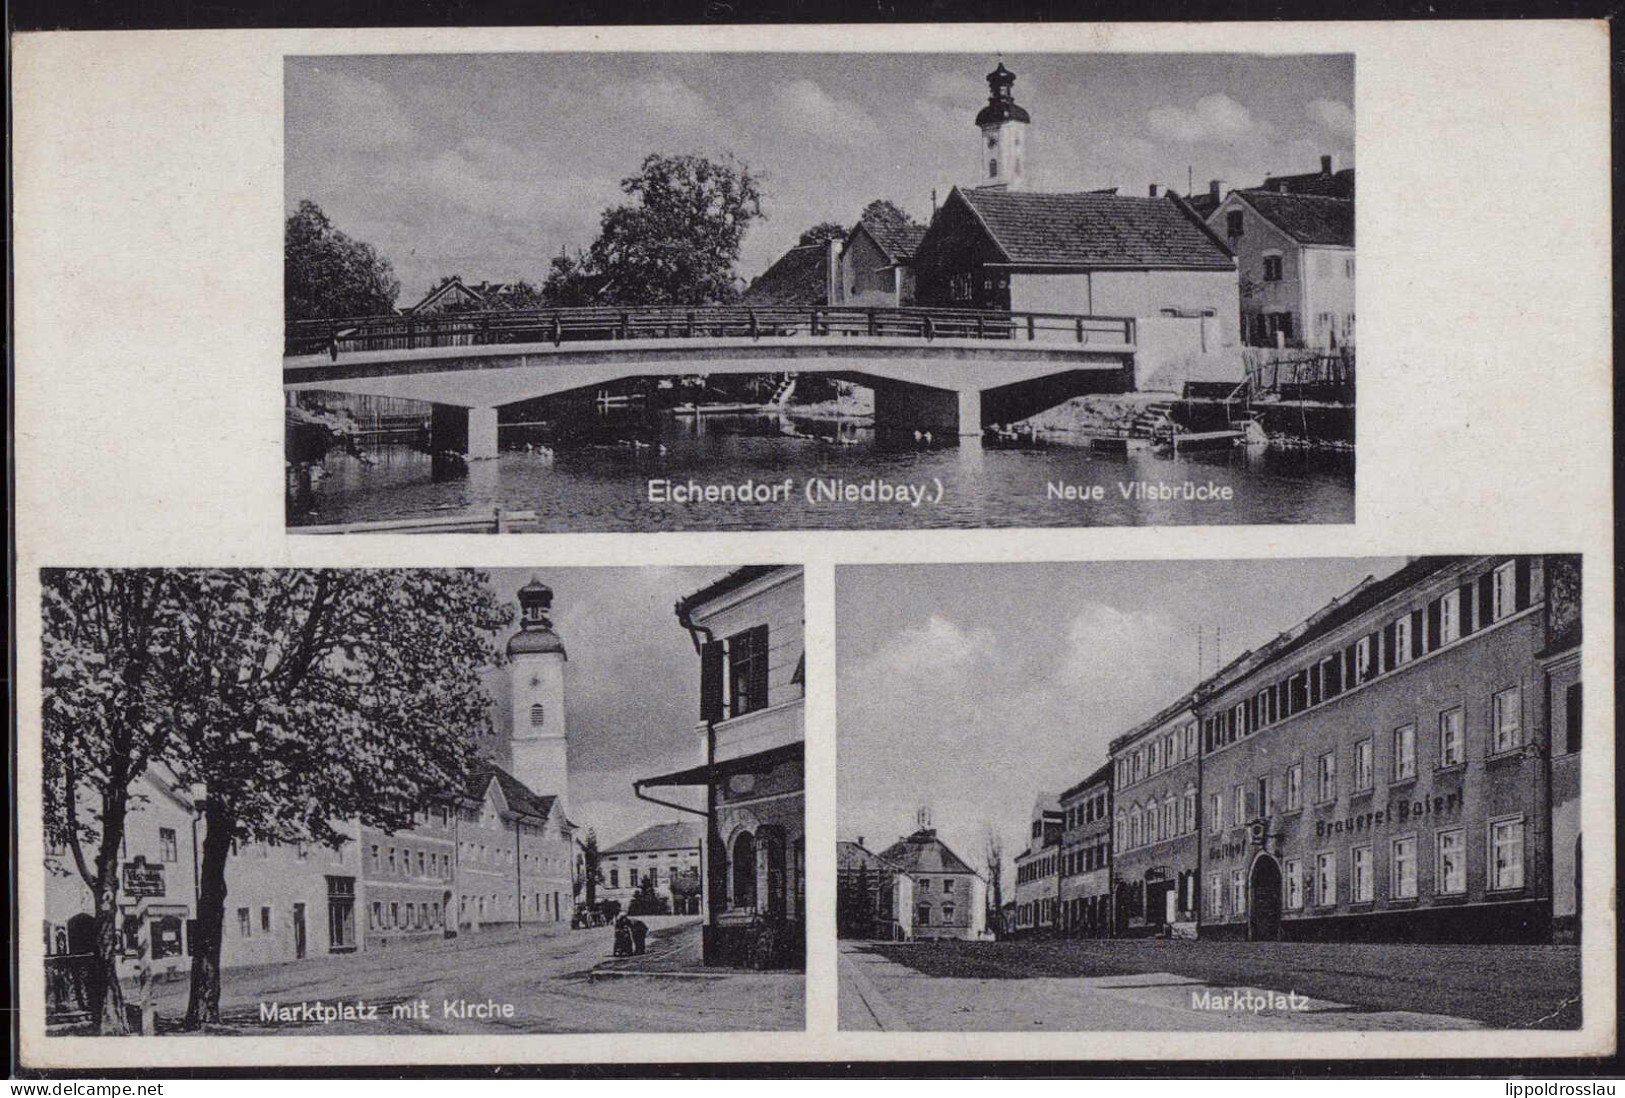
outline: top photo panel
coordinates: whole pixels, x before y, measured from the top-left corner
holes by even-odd
[[[1346,523],[1355,521],[1355,69],[1353,55],[1002,54],[577,53],[288,57],[285,62],[285,346],[286,516],[291,533],[616,532]]]

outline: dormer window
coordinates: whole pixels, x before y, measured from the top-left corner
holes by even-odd
[[[990,159],[988,162],[988,173],[990,178],[998,176],[998,163],[997,159]]]

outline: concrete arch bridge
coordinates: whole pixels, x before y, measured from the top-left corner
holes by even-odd
[[[874,389],[876,427],[889,430],[923,430],[977,444],[986,425],[1020,419],[1083,394],[1131,392],[1135,386],[1136,326],[1134,318],[963,310],[813,307],[767,309],[733,306],[708,308],[560,309],[379,317],[289,323],[285,332],[284,390],[344,392],[418,400],[432,405],[433,447],[477,458],[496,456],[498,407],[634,377],[793,372],[821,374]]]

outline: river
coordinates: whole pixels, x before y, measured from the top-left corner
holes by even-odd
[[[550,457],[511,448],[495,459],[470,463],[466,475],[437,479],[429,456],[401,442],[368,446],[366,462],[333,450],[316,491],[317,512],[292,522],[293,527],[399,519],[432,519],[494,510],[535,511],[542,532],[626,532],[788,529],[890,529],[1189,524],[1353,523],[1354,519],[1354,459],[1353,454],[1247,449],[1166,457],[1147,451],[1107,456],[1069,447],[1024,450],[883,443],[870,428],[841,427],[842,444],[812,436],[835,436],[836,425],[775,416],[713,415],[703,420],[655,416],[644,422],[645,445],[618,443],[562,450]],[[670,502],[671,484],[682,491],[748,482],[772,496],[767,502]],[[524,445],[525,428],[502,428],[502,446]]]

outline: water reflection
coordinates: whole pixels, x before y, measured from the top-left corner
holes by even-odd
[[[452,515],[494,509],[536,511],[545,531],[641,531],[743,529],[872,529],[1179,524],[1349,523],[1354,519],[1354,463],[1352,454],[1242,449],[1163,456],[1147,451],[1107,455],[1064,446],[1029,449],[986,448],[901,437],[881,438],[863,421],[778,415],[664,416],[635,413],[596,421],[564,438],[543,426],[503,427],[500,458],[469,463],[465,474],[436,477],[432,459],[404,441],[377,444],[365,449],[365,461],[333,452],[316,490],[318,511],[297,524],[339,523]],[[651,481],[697,486],[793,481],[788,501],[769,505],[731,502],[669,502],[651,499]],[[930,502],[894,499],[811,500],[805,486],[812,479],[854,485],[932,486]],[[1204,497],[1227,489],[1228,501]]]

